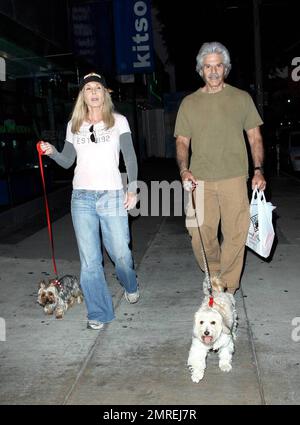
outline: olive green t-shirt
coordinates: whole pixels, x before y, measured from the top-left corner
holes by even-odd
[[[180,106],[177,116],[174,135],[187,137],[191,139],[191,158],[190,169],[195,178],[202,180],[218,180],[246,175],[248,175],[248,157],[243,130],[248,130],[260,126],[263,122],[250,95],[246,92],[227,84],[219,93],[205,93],[200,89],[184,98]]]

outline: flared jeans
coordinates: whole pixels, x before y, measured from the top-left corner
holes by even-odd
[[[87,309],[87,320],[96,320],[105,323],[110,322],[115,318],[111,294],[108,287],[103,267],[103,260],[101,238],[104,246],[115,266],[117,278],[128,293],[133,293],[137,291],[137,281],[131,251],[129,247],[130,237],[127,212],[124,207],[124,190],[109,190],[99,191],[74,189],[72,193],[71,208],[72,219],[78,246],[81,264],[80,281]]]

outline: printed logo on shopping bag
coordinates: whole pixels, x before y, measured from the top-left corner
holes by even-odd
[[[253,216],[252,215],[251,220],[253,227],[254,232],[258,232],[258,214],[257,214]]]
[[[250,217],[250,219],[251,221],[249,229],[248,234],[249,243],[254,244],[255,244],[260,241],[259,236],[258,218],[258,214],[256,214]]]

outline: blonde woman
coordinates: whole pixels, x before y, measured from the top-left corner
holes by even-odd
[[[80,83],[80,90],[73,111],[71,119],[67,126],[66,139],[63,150],[60,154],[53,145],[44,142],[40,145],[46,154],[64,168],[69,168],[77,160],[74,173],[71,206],[72,219],[78,246],[81,264],[80,283],[84,294],[87,311],[87,325],[89,329],[99,330],[107,323],[114,319],[114,313],[112,299],[104,274],[101,241],[99,234],[100,226],[104,245],[115,266],[117,276],[125,290],[125,298],[130,303],[136,303],[139,298],[139,291],[131,252],[128,245],[130,241],[127,210],[134,208],[136,200],[137,163],[128,122],[124,116],[114,112],[113,104],[104,77],[95,73],[90,73],[83,78]],[[128,191],[124,194],[119,165],[119,155],[121,149],[129,180]]]

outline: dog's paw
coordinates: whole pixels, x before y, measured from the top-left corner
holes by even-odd
[[[55,313],[56,319],[63,319],[64,315],[64,310],[62,309],[56,309]]]
[[[53,314],[54,309],[50,306],[48,305],[47,304],[44,308],[45,315],[46,314],[50,315]]]
[[[194,383],[199,383],[203,378],[204,374],[204,370],[193,370],[192,375],[191,373],[191,378]]]
[[[226,362],[227,363],[220,362],[219,364],[219,368],[224,372],[230,372],[232,369],[232,365],[230,363]]]

